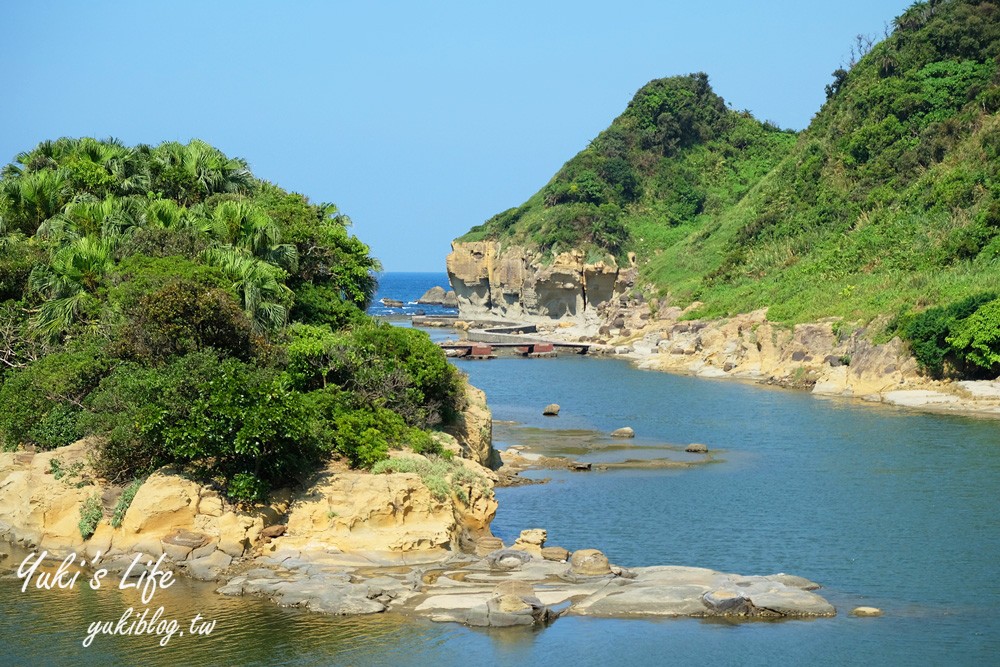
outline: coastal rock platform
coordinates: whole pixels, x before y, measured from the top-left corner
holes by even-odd
[[[754,620],[835,616],[836,608],[815,592],[819,585],[792,575],[745,576],[695,567],[667,566],[629,568],[607,565],[599,572],[576,562],[591,561],[601,552],[583,549],[584,558],[565,561],[547,560],[524,550],[506,549],[481,556],[453,554],[435,559],[433,554],[365,553],[283,550],[258,558],[247,571],[230,579],[218,592],[227,595],[260,595],[283,605],[342,615],[364,614],[390,611],[421,616],[436,621],[495,627],[546,624],[563,614],[611,618],[673,617],[719,617]]]

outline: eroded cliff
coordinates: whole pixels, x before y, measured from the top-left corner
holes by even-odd
[[[457,296],[460,317],[468,319],[506,318],[521,321],[545,321],[558,320],[594,324],[599,320],[598,309],[601,305],[628,292],[634,284],[637,273],[634,266],[622,268],[612,259],[588,262],[583,251],[577,250],[547,255],[516,245],[506,245],[496,241],[455,242],[447,259],[447,270],[452,287]]]

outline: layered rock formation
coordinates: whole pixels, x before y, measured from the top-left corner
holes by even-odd
[[[598,321],[598,306],[625,293],[634,284],[636,273],[634,267],[620,269],[613,260],[588,263],[582,251],[574,250],[549,257],[516,245],[505,246],[495,241],[452,243],[452,251],[447,258],[447,272],[458,301],[460,317],[471,319],[507,318],[526,321],[573,320],[581,323]]]

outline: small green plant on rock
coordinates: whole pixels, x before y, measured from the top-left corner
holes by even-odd
[[[488,488],[487,480],[482,475],[467,468],[461,462],[440,458],[428,459],[406,458],[391,458],[376,463],[372,468],[373,474],[404,473],[416,473],[435,498],[442,501],[448,498],[454,492],[457,498],[465,504],[469,501],[465,486],[472,485],[484,490]]]
[[[115,528],[119,528],[122,524],[127,511],[139,489],[146,479],[136,479],[127,486],[119,497],[113,512],[111,520],[111,525]]]
[[[86,499],[80,508],[80,520],[78,525],[81,535],[85,540],[90,538],[94,533],[98,524],[103,517],[103,507],[101,501],[100,495],[96,494]]]
[[[80,475],[85,465],[81,462],[77,462],[65,468],[62,462],[58,457],[54,457],[50,462],[50,466],[49,473],[53,475],[54,479],[59,480],[66,478],[67,483],[74,478]]]

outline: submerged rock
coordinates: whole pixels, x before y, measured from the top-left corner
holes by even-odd
[[[875,607],[863,606],[859,606],[852,610],[851,615],[858,617],[874,617],[881,616],[883,613],[881,609]]]
[[[707,445],[700,443],[690,443],[685,449],[686,452],[693,453],[707,453],[708,449]]]

